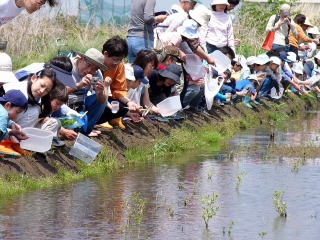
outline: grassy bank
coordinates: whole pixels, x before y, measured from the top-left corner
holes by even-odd
[[[124,151],[125,161],[119,161],[119,152],[104,148],[95,161],[90,165],[86,165],[80,162],[76,162],[80,165],[78,172],[67,170],[61,168],[54,176],[36,178],[23,175],[8,173],[3,176],[0,180],[0,197],[5,197],[19,193],[36,189],[45,188],[75,180],[81,179],[94,174],[106,174],[121,168],[128,168],[133,165],[154,162],[158,163],[164,159],[182,154],[189,151],[214,150],[218,150],[225,140],[233,136],[242,129],[253,127],[257,127],[262,124],[267,125],[280,123],[292,116],[297,116],[307,107],[311,108],[316,106],[316,100],[313,98],[299,98],[295,96],[290,96],[289,100],[281,103],[267,102],[264,106],[260,106],[254,110],[249,109],[241,104],[229,107],[236,109],[240,114],[231,117],[226,115],[219,121],[210,122],[196,128],[185,121],[182,127],[178,129],[172,129],[168,135],[164,135],[157,138],[151,143],[142,147],[131,147]]]

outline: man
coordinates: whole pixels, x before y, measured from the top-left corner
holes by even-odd
[[[140,50],[153,48],[154,44],[154,36],[153,27],[154,23],[159,23],[164,21],[167,16],[165,15],[154,16],[154,11],[156,0],[131,0],[131,15],[129,28],[128,33],[128,37],[129,53],[128,57],[130,63],[132,63],[136,55]]]
[[[95,136],[99,133],[96,131],[92,131],[94,126],[100,118],[107,104],[108,94],[107,88],[111,82],[109,78],[103,79],[100,69],[105,71],[107,68],[104,64],[104,56],[98,49],[90,48],[83,54],[78,52],[76,57],[70,59],[73,65],[72,74],[76,84],[76,89],[68,87],[69,97],[68,106],[64,105],[61,108],[62,114],[78,115],[77,111],[72,111],[70,107],[78,111],[87,112],[88,124],[82,128],[82,132],[86,134],[92,134],[88,136]],[[88,96],[89,90],[92,94]]]
[[[171,10],[172,13],[176,13],[187,12],[195,7],[195,5],[200,1],[196,0],[180,0],[178,4],[176,4],[172,5]]]
[[[0,3],[0,26],[9,22],[22,12],[24,9],[30,14],[38,10],[47,2],[48,2],[49,6],[53,7],[57,4],[56,0],[1,0]]]

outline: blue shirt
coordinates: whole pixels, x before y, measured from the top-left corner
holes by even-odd
[[[1,141],[6,138],[8,138],[8,130],[7,130],[9,123],[9,119],[7,110],[0,104],[0,141]]]
[[[242,91],[246,86],[250,86],[251,88],[251,92],[255,93],[254,92],[256,91],[251,81],[247,79],[242,79],[244,80],[240,80],[236,82],[236,90],[238,91]]]
[[[292,82],[293,75],[289,70],[286,65],[283,65],[282,68],[281,74],[283,78],[283,80],[288,82]]]

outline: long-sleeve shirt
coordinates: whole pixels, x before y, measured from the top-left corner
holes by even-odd
[[[291,82],[293,77],[293,74],[290,69],[288,65],[286,64],[284,64],[281,68],[282,72],[281,70],[283,80],[289,82]]]
[[[276,18],[276,15],[272,15],[269,19],[269,20],[266,27],[266,32],[275,32],[273,44],[276,44],[284,46],[286,45],[286,41],[285,40],[289,33],[289,25],[288,23],[281,25],[279,29],[275,30],[273,29],[275,28],[284,20],[281,18],[276,22],[275,23]]]
[[[117,67],[107,70],[103,72],[103,76],[104,78],[109,77],[112,79],[110,86],[111,93],[113,98],[117,99],[122,97],[126,97],[128,96],[128,92],[126,80],[125,71],[125,67],[123,63],[121,63],[117,65]]]
[[[3,24],[10,22],[13,19],[23,11],[23,8],[18,8],[15,2],[15,0],[1,0],[0,3],[0,26]]]
[[[212,11],[210,20],[208,26],[206,37],[206,40],[208,44],[214,45],[219,48],[221,47],[228,46],[235,50],[233,29],[231,17],[227,14],[223,12],[220,12]]]
[[[305,42],[311,42],[314,40],[310,38],[305,34],[305,33],[300,25],[296,24],[295,23],[295,28],[297,33],[296,37],[292,31],[290,31],[289,36],[289,44],[293,46],[298,48],[300,43]]]
[[[281,85],[281,80],[282,76],[280,68],[276,71],[278,72],[275,72],[273,71],[269,68],[266,69],[267,76],[271,77],[272,80],[276,82],[276,86],[275,86],[277,90],[279,90]]]
[[[141,37],[147,39],[153,40],[154,36],[153,35],[154,11],[156,1],[157,0],[132,0],[131,3],[131,15],[129,28],[128,32],[128,36],[139,37]]]

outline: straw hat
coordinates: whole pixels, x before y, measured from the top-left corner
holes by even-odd
[[[228,0],[212,0],[211,5],[211,6],[220,4],[224,4],[228,6],[230,5],[228,2]]]
[[[210,20],[211,12],[208,8],[201,4],[197,4],[194,9],[190,10],[189,13],[190,17],[202,26],[207,26]]]
[[[313,24],[311,23],[309,18],[307,16],[306,19],[304,23],[304,25],[309,25],[307,26],[313,27]]]

